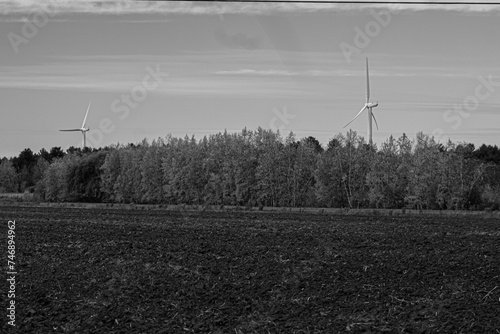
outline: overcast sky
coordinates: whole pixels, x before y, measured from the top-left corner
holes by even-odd
[[[231,132],[258,127],[280,129],[284,137],[292,130],[297,137],[314,136],[324,144],[339,132],[347,132],[343,128],[365,104],[365,57],[369,58],[370,70],[371,100],[380,104],[374,111],[380,129],[374,128],[373,141],[379,145],[391,135],[398,137],[405,133],[413,138],[418,131],[433,134],[441,141],[467,142],[500,145],[500,6],[404,5],[379,6],[371,5],[222,4],[107,1],[58,1],[45,2],[42,8],[36,1],[0,1],[0,156],[14,156],[28,146],[36,153],[42,148],[80,146],[83,137],[77,132],[61,132],[57,130],[80,127],[90,99],[92,103],[87,121],[87,144],[94,147],[133,142],[160,137],[194,135],[198,138],[227,129]],[[348,127],[366,137],[366,115],[362,115]]]

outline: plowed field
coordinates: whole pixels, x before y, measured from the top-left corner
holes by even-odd
[[[2,206],[0,212],[3,227],[2,253],[7,264],[7,220],[16,220],[16,332],[22,333],[345,333],[500,333],[500,222],[496,219],[465,217],[403,217],[337,216],[321,214],[251,212],[182,212],[178,211],[17,207]],[[2,333],[15,332],[3,314]],[[4,280],[0,288],[4,297],[9,284]]]

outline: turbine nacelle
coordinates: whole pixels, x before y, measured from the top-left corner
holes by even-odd
[[[82,146],[83,150],[86,146],[86,139],[85,132],[87,132],[91,129],[85,127],[86,125],[86,121],[89,111],[91,105],[91,101],[90,101],[82,124],[81,128],[75,129],[71,129],[59,130],[65,132],[78,131],[82,132],[83,138],[83,144],[82,142],[83,148]]]
[[[374,120],[378,130],[378,125],[375,117],[371,109],[378,106],[378,101],[375,103],[369,102],[370,98],[369,72],[368,67],[368,60],[366,57],[366,102],[363,107],[350,122],[345,125],[344,128],[348,126],[351,123],[362,113],[366,110],[367,110],[368,114],[368,139],[371,144],[372,140],[372,119]]]

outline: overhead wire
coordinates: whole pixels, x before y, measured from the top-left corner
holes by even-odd
[[[500,2],[482,2],[460,1],[365,1],[321,0],[140,0],[138,1],[153,2],[187,2],[191,3],[195,2],[214,3],[275,3],[284,4],[288,3],[295,4],[383,4],[406,5],[494,5],[500,5]]]

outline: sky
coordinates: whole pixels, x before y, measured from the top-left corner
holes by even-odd
[[[379,125],[373,129],[373,141],[379,146],[391,135],[397,138],[404,133],[413,139],[419,131],[433,136],[442,143],[448,141],[500,145],[500,5],[424,5],[227,3],[127,1],[88,1],[60,0],[42,1],[0,1],[0,157],[16,156],[26,147],[37,153],[41,148],[82,146],[82,135],[78,132],[62,132],[58,130],[81,127],[89,103],[87,145],[93,147],[140,142],[144,138],[151,140],[170,134],[175,137],[193,136],[197,138],[224,131],[233,132],[263,128],[277,130],[285,137],[292,132],[299,138],[314,136],[324,145],[336,135],[352,129],[367,138],[367,118],[363,114],[348,126],[344,127],[364,105],[366,97],[365,58],[369,60],[371,101],[380,103],[373,111]]]

